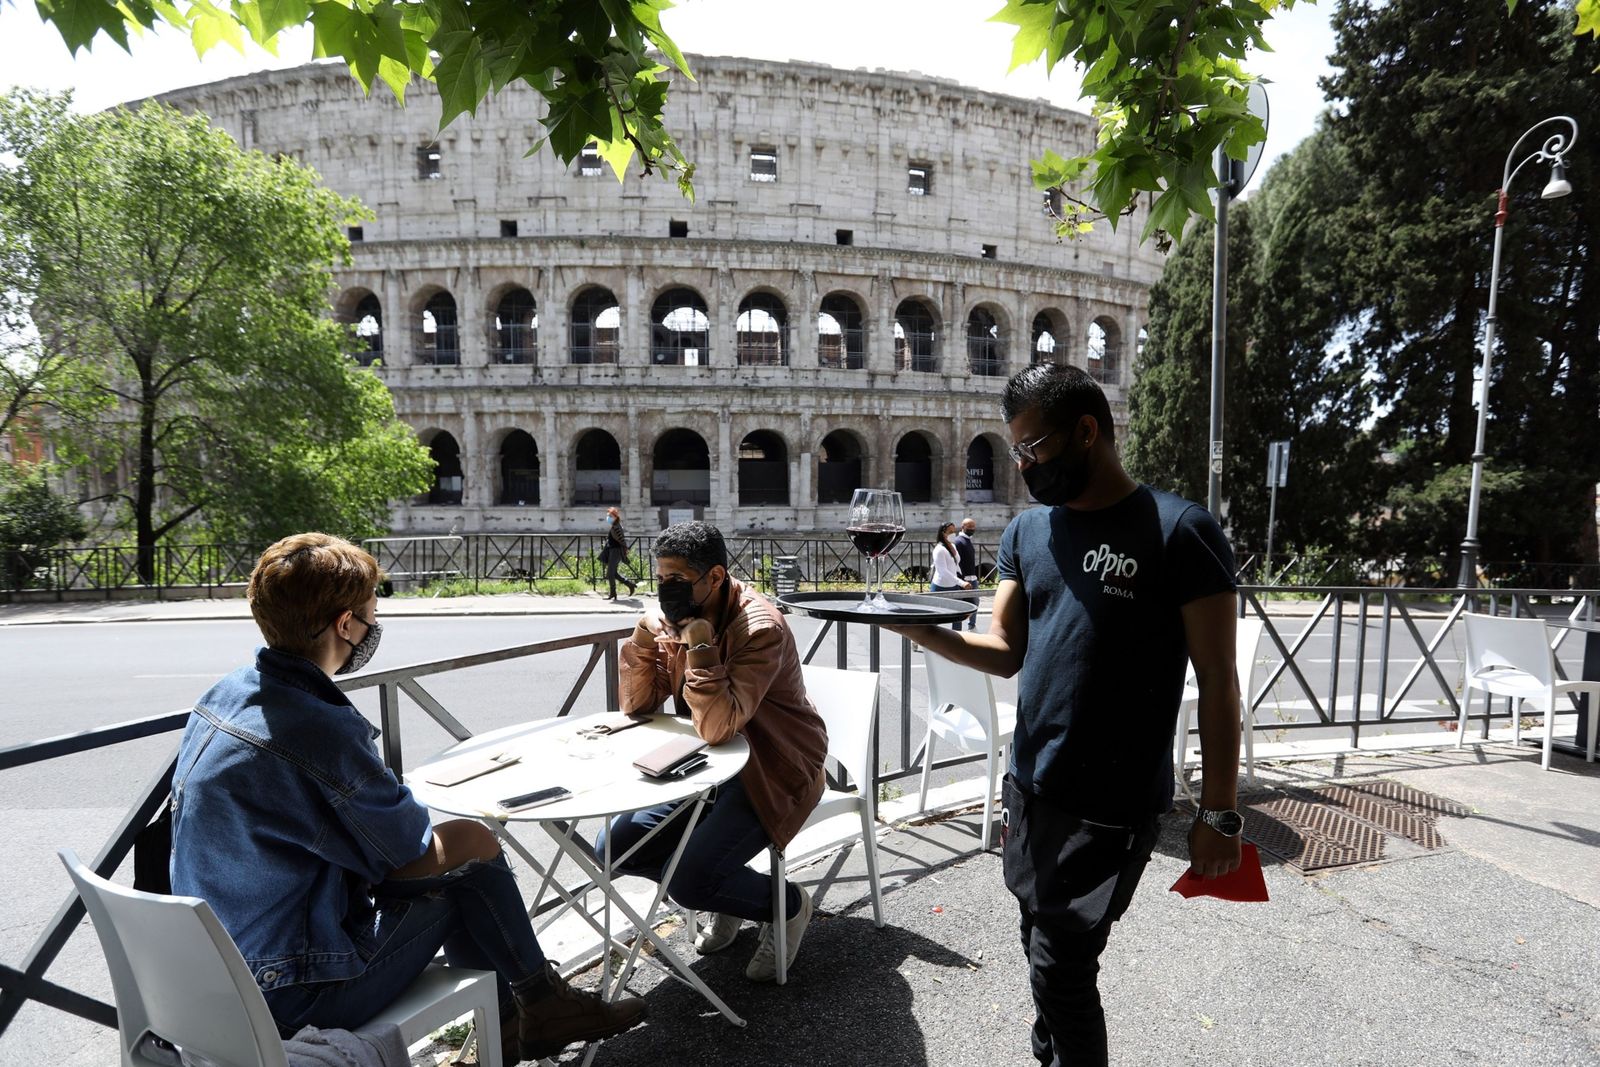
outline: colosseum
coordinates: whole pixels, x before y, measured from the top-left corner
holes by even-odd
[[[376,217],[350,230],[354,262],[338,272],[334,304],[439,466],[431,493],[395,507],[396,533],[593,531],[599,506],[617,504],[638,531],[693,512],[732,532],[836,532],[852,489],[876,484],[900,489],[913,530],[962,513],[995,532],[1029,496],[1007,457],[996,397],[1009,372],[1040,357],[1083,365],[1103,381],[1119,413],[1161,256],[1138,243],[1139,217],[1075,242],[1059,242],[1029,171],[1032,157],[1091,146],[1095,127],[1084,114],[917,75],[714,57],[690,57],[697,79],[673,84],[667,121],[697,169],[692,204],[669,182],[634,175],[620,185],[591,150],[567,167],[549,151],[526,155],[540,135],[541,98],[518,84],[440,133],[433,87],[417,86],[403,108],[384,92],[367,99],[340,65],[317,64],[197,86],[161,99],[208,116],[248,148],[290,156],[316,169],[331,188],[367,203]]]

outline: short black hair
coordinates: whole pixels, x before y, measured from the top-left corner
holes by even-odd
[[[683,559],[689,566],[703,574],[716,565],[727,569],[728,559],[726,545],[722,534],[715,525],[700,520],[693,520],[671,525],[658,535],[653,550],[654,558],[670,557]]]
[[[1054,430],[1070,430],[1084,414],[1092,416],[1097,420],[1100,435],[1109,443],[1114,443],[1115,437],[1109,403],[1099,383],[1082,368],[1051,362],[1042,362],[1028,366],[1009,379],[1002,394],[1002,418],[1008,423],[1030,408],[1038,407],[1046,423]]]

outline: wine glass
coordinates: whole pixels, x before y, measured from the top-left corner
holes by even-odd
[[[890,606],[882,594],[882,558],[903,538],[905,530],[902,498],[898,492],[878,489],[856,489],[852,496],[846,531],[854,545],[865,557],[866,591],[862,606],[863,611],[888,611]],[[878,561],[878,590],[874,593],[871,578],[871,565]]]

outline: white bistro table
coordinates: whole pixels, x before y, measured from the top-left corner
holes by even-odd
[[[405,774],[406,781],[421,802],[440,812],[481,819],[542,878],[529,913],[536,913],[546,893],[553,890],[565,902],[543,926],[569,907],[601,936],[604,946],[627,956],[615,982],[609,981],[609,966],[603,966],[602,993],[613,999],[630,977],[646,939],[669,968],[736,1026],[746,1024],[654,931],[669,882],[699,815],[716,787],[740,773],[748,758],[748,745],[741,735],[722,745],[704,749],[708,762],[682,779],[652,780],[631,765],[634,760],[672,739],[695,733],[689,720],[659,713],[649,723],[609,735],[586,736],[583,732],[606,715],[542,720],[476,735]],[[678,801],[686,801],[639,844],[661,832],[680,836],[646,914],[640,914],[613,886],[617,868],[632,852],[613,858],[608,833],[603,856],[596,857],[577,831],[578,823]],[[518,756],[518,763],[454,786],[442,787],[425,781],[431,769],[464,756],[500,753]],[[563,857],[570,860],[604,896],[604,921],[598,921],[554,875]],[[557,847],[556,858],[547,864],[539,862],[509,831],[509,822],[541,826]],[[497,800],[552,786],[564,786],[572,796],[510,814],[500,809]],[[631,947],[618,941],[611,930],[614,907],[637,932]]]

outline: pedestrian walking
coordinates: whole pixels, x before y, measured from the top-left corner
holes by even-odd
[[[975,546],[972,539],[977,527],[974,518],[965,517],[952,540],[957,556],[958,572],[965,582],[970,583],[969,588],[977,589],[979,580]],[[977,613],[975,612],[966,620],[966,630],[976,630]]]
[[[607,540],[601,551],[601,558],[605,565],[609,589],[608,601],[617,601],[617,584],[620,580],[628,589],[628,596],[632,598],[637,584],[619,573],[619,568],[629,561],[626,537],[617,507],[609,507],[604,521],[607,527]]]
[[[963,579],[959,573],[957,555],[952,536],[956,528],[955,523],[947,521],[941,524],[937,531],[932,547],[931,558],[933,572],[929,589],[935,593],[975,588],[974,584]],[[951,623],[952,629],[961,630],[962,619]]]

